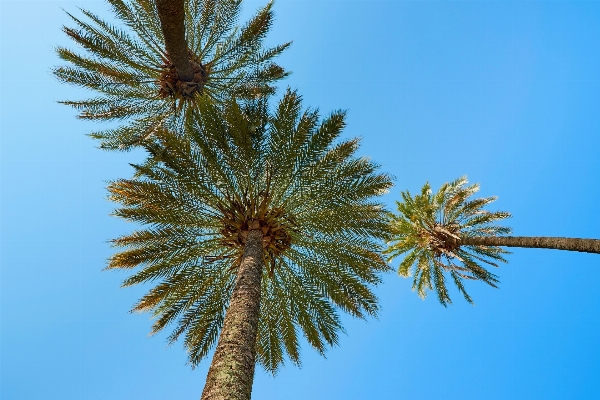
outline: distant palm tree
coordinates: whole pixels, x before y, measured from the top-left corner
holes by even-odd
[[[302,111],[300,97],[289,90],[271,114],[264,99],[240,104],[231,101],[221,110],[208,101],[199,103],[202,116],[186,125],[189,135],[183,136],[165,131],[145,145],[156,163],[146,166],[135,166],[137,178],[117,180],[109,185],[110,199],[123,205],[114,212],[116,216],[144,224],[146,228],[114,240],[113,245],[126,248],[110,258],[109,269],[142,267],[124,282],[124,286],[157,281],[157,285],[134,306],[134,311],[150,311],[158,318],[151,333],[156,333],[172,322],[176,328],[168,339],[172,342],[184,334],[190,363],[196,366],[219,339],[202,398],[250,398],[255,359],[268,371],[275,372],[282,364],[286,355],[295,364],[300,364],[299,333],[321,354],[328,345],[336,345],[341,327],[337,308],[359,318],[377,313],[377,300],[370,288],[380,282],[379,273],[390,269],[381,255],[379,241],[387,236],[387,212],[374,198],[386,192],[391,185],[389,176],[376,172],[377,166],[366,158],[357,158],[358,139],[335,142],[345,125],[343,112],[336,112],[321,122],[316,111]]]
[[[125,125],[92,134],[92,137],[99,139],[103,148],[126,150],[141,143],[161,129],[181,130],[182,117],[193,113],[200,98],[207,98],[220,103],[233,96],[240,98],[255,98],[273,93],[275,82],[289,74],[271,61],[288,47],[290,43],[264,49],[263,41],[273,21],[272,3],[267,4],[241,29],[236,26],[242,0],[186,0],[185,34],[189,48],[189,57],[193,71],[193,80],[181,79],[165,48],[161,26],[154,0],[108,0],[116,17],[123,22],[126,28],[115,27],[89,11],[81,10],[88,22],[69,14],[78,28],[64,28],[65,33],[86,50],[83,56],[62,46],[57,49],[58,55],[69,64],[52,70],[61,81],[98,91],[98,96],[86,100],[61,102],[78,109],[80,118],[105,121],[116,120],[129,120]]]
[[[508,212],[490,212],[483,210],[484,206],[496,200],[496,196],[469,200],[471,196],[479,190],[479,185],[466,186],[467,178],[463,177],[451,183],[445,183],[434,195],[428,183],[423,186],[420,195],[413,196],[407,191],[401,193],[404,202],[397,202],[398,214],[392,216],[391,227],[393,239],[384,253],[389,254],[389,261],[404,253],[409,252],[400,265],[398,273],[406,277],[414,275],[413,288],[423,298],[435,287],[439,301],[445,306],[451,302],[446,286],[446,278],[443,273],[448,273],[467,301],[473,303],[472,299],[465,290],[463,280],[482,280],[494,288],[499,281],[496,276],[483,267],[480,262],[497,267],[496,261],[506,262],[502,255],[509,253],[498,246],[537,248],[546,248],[595,253],[600,253],[600,240],[589,239],[539,237],[520,237],[502,236],[511,233],[511,228],[495,225],[496,221],[510,217]]]

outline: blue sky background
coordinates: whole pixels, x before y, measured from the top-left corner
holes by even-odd
[[[337,109],[349,109],[347,136],[362,136],[361,154],[370,156],[396,177],[396,186],[384,199],[391,207],[402,189],[417,191],[428,179],[434,187],[465,174],[482,185],[481,195],[499,195],[494,207],[514,213],[510,222],[515,234],[600,238],[599,196],[600,144],[600,2],[493,1],[370,1],[280,0],[274,5],[277,18],[269,42],[295,41],[280,62],[294,74],[284,83],[300,90],[307,105],[320,108],[324,114]],[[72,46],[60,27],[68,21],[61,8],[76,13],[78,5],[107,16],[108,6],[98,1],[0,1],[1,48],[1,399],[6,400],[53,399],[69,400],[196,399],[200,397],[210,359],[191,371],[181,344],[166,347],[165,335],[147,338],[151,323],[147,314],[131,315],[128,310],[147,288],[119,289],[124,273],[101,271],[112,251],[106,241],[129,231],[134,227],[108,215],[113,207],[106,199],[105,181],[131,175],[128,164],[142,155],[101,152],[86,134],[98,126],[75,119],[75,112],[55,101],[86,96],[81,90],[59,84],[49,70],[59,62],[52,49],[58,45]],[[599,399],[600,349],[600,256],[547,250],[515,250],[498,272],[502,284],[499,291],[474,281],[467,287],[478,305],[470,306],[454,291],[455,304],[445,310],[433,296],[422,302],[410,289],[411,281],[389,273],[378,290],[382,307],[379,320],[360,321],[344,317],[347,333],[324,359],[304,345],[302,369],[286,365],[275,378],[257,369],[253,399]],[[265,1],[246,1],[243,20]]]

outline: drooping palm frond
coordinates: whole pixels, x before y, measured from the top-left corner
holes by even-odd
[[[273,21],[272,2],[261,9],[243,27],[236,27],[242,0],[186,0],[186,34],[194,76],[193,82],[181,82],[165,50],[162,34],[154,0],[108,0],[117,19],[125,26],[114,26],[89,11],[81,10],[85,18],[78,18],[69,14],[76,27],[63,30],[84,50],[83,54],[59,46],[57,53],[68,64],[52,70],[59,80],[95,91],[98,96],[83,100],[61,102],[78,109],[80,118],[105,121],[126,119],[127,123],[116,128],[94,133],[90,136],[100,140],[102,148],[125,150],[137,145],[161,129],[180,130],[181,118],[188,110],[196,108],[198,99],[205,97],[220,103],[233,96],[240,98],[255,98],[271,94],[275,91],[274,83],[289,74],[272,60],[288,47],[289,43],[265,49],[263,43]]]
[[[421,298],[425,298],[428,290],[435,289],[440,303],[445,306],[451,302],[446,285],[448,274],[469,304],[474,302],[465,289],[464,280],[480,280],[495,288],[498,281],[497,276],[487,270],[481,263],[497,267],[497,261],[506,262],[502,255],[508,252],[496,246],[474,245],[466,245],[462,243],[466,238],[499,236],[510,233],[510,228],[496,225],[496,221],[510,217],[508,212],[489,212],[482,209],[497,198],[495,197],[468,199],[479,190],[479,185],[464,186],[468,183],[465,176],[453,182],[444,184],[437,193],[433,193],[428,182],[423,187],[420,195],[413,196],[407,191],[401,193],[403,202],[397,202],[398,214],[392,215],[391,223],[392,239],[384,253],[389,255],[388,262],[402,254],[408,253],[400,264],[398,272],[403,277],[413,276],[413,288]]]
[[[171,324],[175,327],[170,340],[183,336],[191,365],[197,365],[216,343],[250,223],[262,228],[265,265],[257,343],[258,362],[273,374],[288,357],[295,365],[300,363],[300,334],[320,353],[337,343],[340,324],[339,309],[359,318],[377,314],[378,306],[372,287],[380,282],[379,274],[389,269],[380,253],[380,240],[388,237],[387,212],[375,199],[391,187],[390,176],[376,172],[379,167],[367,159],[356,157],[358,140],[337,141],[345,124],[343,112],[335,112],[322,121],[315,110],[302,111],[300,96],[289,90],[273,111],[269,110],[265,99],[241,104],[231,100],[221,109],[208,102],[199,102],[201,118],[188,119],[186,138],[166,130],[146,145],[152,157],[152,163],[135,166],[137,178],[117,180],[109,185],[110,197],[121,205],[114,215],[145,225],[143,229],[115,240],[114,244],[125,249],[111,257],[109,268],[139,268],[124,282],[124,286],[153,281],[158,283],[133,309],[137,311],[151,311],[157,319],[152,330],[156,333]]]

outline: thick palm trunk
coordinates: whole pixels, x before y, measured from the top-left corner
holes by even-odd
[[[184,0],[156,0],[157,9],[165,42],[166,49],[170,59],[177,71],[179,77],[182,81],[189,82],[193,80],[194,76],[188,53],[188,48],[185,36],[185,26],[184,21],[185,17],[184,4]]]
[[[264,266],[262,250],[263,233],[259,230],[250,230],[248,234],[241,264],[238,271],[235,285],[225,317],[218,343],[207,377],[206,384],[200,400],[250,400],[255,366],[256,343],[259,315],[262,271]]]
[[[461,244],[464,245],[502,246],[511,247],[536,248],[546,248],[553,249],[574,251],[592,253],[600,253],[600,240],[596,239],[565,238],[559,237],[519,237],[508,236],[504,237],[481,237],[461,238]]]

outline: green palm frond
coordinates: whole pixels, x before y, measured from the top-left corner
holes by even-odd
[[[63,47],[57,48],[57,54],[68,64],[53,69],[58,80],[96,91],[96,97],[75,101],[62,101],[78,110],[80,118],[105,121],[123,120],[128,122],[116,128],[93,133],[92,137],[99,139],[102,148],[126,150],[141,143],[161,129],[178,130],[188,110],[196,109],[198,100],[205,97],[219,104],[233,96],[240,98],[255,98],[275,93],[274,83],[289,74],[272,60],[284,51],[291,43],[265,48],[263,43],[273,21],[272,1],[261,9],[243,26],[236,27],[242,0],[186,0],[186,34],[191,60],[195,74],[194,82],[189,84],[179,81],[166,53],[154,0],[107,0],[115,16],[124,26],[114,26],[89,11],[81,10],[85,18],[80,18],[68,13],[74,24],[74,28],[65,27],[63,31],[85,51],[79,53]]]
[[[389,269],[381,254],[380,241],[388,237],[387,211],[374,199],[391,188],[390,176],[377,172],[378,166],[367,159],[356,157],[358,140],[338,141],[345,124],[343,112],[335,112],[321,122],[316,110],[302,111],[301,98],[289,90],[274,110],[270,111],[265,99],[240,103],[231,101],[219,109],[211,102],[198,102],[200,118],[186,119],[186,138],[165,129],[154,141],[145,143],[152,160],[144,165],[135,165],[136,177],[112,182],[109,187],[111,200],[121,204],[114,215],[145,225],[143,229],[114,240],[113,244],[124,249],[110,258],[109,268],[137,269],[124,282],[125,286],[154,281],[157,285],[134,307],[134,311],[151,311],[157,318],[152,332],[157,332],[169,325],[175,325],[170,341],[183,336],[191,364],[196,365],[215,345],[232,289],[232,283],[242,255],[245,231],[250,223],[261,223],[265,264],[257,346],[258,362],[273,374],[287,358],[296,364],[300,363],[299,343],[302,335],[320,353],[338,342],[338,334],[342,329],[339,310],[360,318],[378,313],[377,299],[371,289],[380,282],[380,273]]]
[[[468,199],[480,189],[478,184],[467,186],[467,177],[462,177],[450,183],[444,183],[437,193],[433,193],[428,182],[422,187],[421,194],[413,196],[407,191],[401,193],[403,201],[397,203],[398,214],[391,215],[391,233],[393,238],[385,252],[389,261],[403,254],[408,253],[399,265],[398,273],[405,277],[413,276],[413,288],[421,298],[425,298],[428,290],[435,290],[441,304],[445,306],[451,302],[446,285],[447,278],[452,278],[459,291],[470,304],[474,302],[464,288],[464,280],[480,280],[495,288],[498,281],[497,276],[487,270],[482,264],[497,267],[496,261],[506,262],[502,255],[510,253],[496,246],[466,245],[461,243],[465,238],[498,236],[510,233],[510,228],[496,225],[497,221],[510,217],[508,212],[489,212],[482,208],[493,202],[497,197]]]

